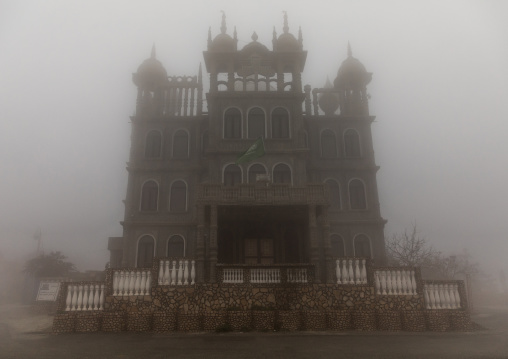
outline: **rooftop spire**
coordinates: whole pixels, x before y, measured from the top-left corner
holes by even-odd
[[[237,40],[237,33],[236,26],[234,27],[234,31],[233,36],[234,40]]]
[[[212,43],[211,27],[209,27],[208,33],[208,37],[207,44],[208,42],[208,47],[209,49]]]
[[[303,38],[302,33],[301,26],[299,27],[298,38],[299,43],[302,47],[303,43]]]
[[[227,29],[226,24],[226,17],[225,12],[221,10],[222,14],[222,18],[221,27],[220,29],[222,34],[225,34]]]
[[[352,52],[350,43],[348,40],[348,51],[347,49],[348,53],[348,57],[352,57]]]
[[[154,59],[156,58],[156,49],[155,44],[154,42],[152,47],[151,54],[151,58]]]
[[[284,15],[284,24],[283,31],[284,33],[288,33],[289,31],[288,20],[287,16],[287,12],[285,11],[283,11]]]

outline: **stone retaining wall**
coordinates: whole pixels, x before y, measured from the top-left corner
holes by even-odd
[[[412,296],[376,295],[373,287],[365,285],[299,284],[255,286],[256,285],[240,286],[221,284],[201,284],[193,286],[153,286],[150,296],[106,296],[104,311],[60,312],[54,318],[54,333],[103,331],[116,332],[127,330],[136,332],[143,331],[166,332],[177,330],[181,331],[248,330],[357,330],[370,331],[374,330],[441,331],[456,330],[460,331],[469,330],[471,326],[469,312],[464,310],[425,310],[422,294]]]

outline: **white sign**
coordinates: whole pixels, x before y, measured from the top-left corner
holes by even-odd
[[[55,301],[57,297],[60,287],[60,282],[42,281],[40,283],[38,292],[36,300],[39,301]]]

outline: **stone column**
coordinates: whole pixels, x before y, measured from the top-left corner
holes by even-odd
[[[204,242],[205,228],[205,221],[204,214],[205,212],[203,204],[198,204],[197,209],[197,222],[198,222],[196,235],[197,239],[196,252],[196,283],[204,283],[204,273],[205,269],[204,265],[205,255],[205,246]]]
[[[319,249],[318,232],[316,214],[316,205],[309,205],[309,213],[308,211],[309,219],[309,240],[310,262],[315,268],[315,281],[320,284],[321,281],[321,273],[319,259]]]
[[[210,282],[216,282],[216,266],[218,259],[217,260],[218,252],[217,242],[218,230],[218,210],[217,205],[212,205],[210,212],[210,250],[209,255],[210,271],[209,269],[210,277]]]
[[[328,207],[322,207],[322,214],[321,218],[320,223],[323,229],[322,231],[323,239],[322,244],[323,242],[324,256],[325,260],[326,280],[327,283],[334,283],[334,273],[335,265],[332,260],[331,255],[330,229],[328,213]]]

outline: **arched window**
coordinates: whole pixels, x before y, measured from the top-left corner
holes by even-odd
[[[167,256],[170,257],[185,257],[185,241],[183,237],[179,235],[174,235],[169,238],[167,248]]]
[[[241,114],[239,110],[235,108],[230,108],[225,112],[224,119],[224,138],[228,139],[241,138]]]
[[[161,153],[161,144],[162,140],[160,131],[155,130],[153,130],[148,133],[146,137],[145,150],[145,157],[148,158],[156,158],[160,157]]]
[[[172,183],[170,193],[170,212],[182,212],[186,211],[187,203],[187,189],[186,185],[183,181],[179,180]]]
[[[345,155],[347,157],[359,157],[361,156],[359,135],[356,130],[350,129],[349,129],[344,133],[344,137]]]
[[[345,256],[345,249],[344,242],[343,238],[339,235],[335,234],[332,234],[330,238],[331,248],[331,256],[334,258],[340,258]]]
[[[265,137],[265,115],[264,111],[260,108],[254,108],[249,111],[248,116],[248,139],[256,139],[260,137]]]
[[[137,268],[143,268],[152,267],[152,265],[154,254],[155,243],[153,237],[149,236],[150,235],[145,235],[139,239],[138,243],[137,254]]]
[[[251,166],[250,165],[248,172],[248,182],[251,183],[256,183],[257,179],[257,175],[266,175],[266,171],[263,165],[259,164],[255,164]]]
[[[337,156],[336,138],[334,133],[330,130],[324,130],[321,134],[321,154],[323,158],[336,158]]]
[[[189,156],[189,141],[187,132],[183,130],[179,130],[174,134],[173,141],[173,158],[181,159],[190,157]]]
[[[366,199],[364,186],[363,182],[358,179],[352,179],[349,184],[349,189],[350,209],[366,209]]]
[[[340,188],[338,184],[335,180],[329,179],[325,181],[325,183],[328,188],[331,205],[332,209],[340,209],[341,207],[341,203]]]
[[[224,170],[224,184],[227,186],[231,186],[242,183],[241,182],[241,171],[240,167],[234,164],[229,164]]]
[[[287,110],[283,108],[275,108],[272,113],[272,138],[289,138],[289,114]]]
[[[280,163],[275,166],[273,170],[273,182],[276,183],[284,183],[291,184],[291,171],[288,165]]]
[[[151,180],[144,183],[142,188],[141,199],[141,205],[140,207],[141,211],[156,211],[158,208],[158,184],[154,181]]]
[[[362,234],[358,235],[354,238],[354,256],[357,257],[364,257],[371,258],[371,253],[370,240],[366,235]]]

